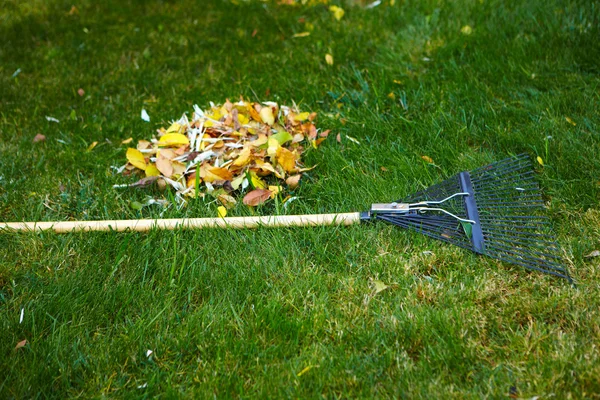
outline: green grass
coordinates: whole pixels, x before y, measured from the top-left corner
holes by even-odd
[[[4,1],[0,14],[0,221],[158,217],[160,209],[133,210],[130,204],[158,191],[116,190],[111,185],[134,180],[115,175],[109,166],[123,164],[126,138],[142,139],[192,107],[244,96],[252,100],[273,100],[319,112],[319,126],[359,139],[360,145],[328,139],[319,150],[307,153],[307,164],[319,166],[306,177],[286,213],[361,211],[373,203],[396,199],[462,171],[521,152],[542,157],[546,166],[535,166],[560,243],[565,249],[577,289],[562,280],[487,259],[387,225],[234,231],[191,231],[136,233],[0,234],[0,397],[181,397],[312,398],[317,397],[506,398],[513,389],[521,398],[596,398],[600,392],[600,260],[583,257],[600,246],[600,143],[598,131],[600,123],[600,11],[594,1],[522,0],[398,1],[368,10],[344,6],[347,14],[338,23],[325,6],[309,8],[217,1]],[[197,201],[180,211],[171,206],[163,217],[216,216],[216,205]],[[370,283],[373,278],[394,285],[375,296]],[[149,125],[138,117],[144,106],[153,120]],[[308,37],[292,38],[308,29],[304,20],[315,26]],[[284,212],[270,204],[256,213]],[[47,136],[45,143],[31,143],[37,132]],[[249,214],[241,204],[228,215]],[[324,63],[327,52],[335,57],[333,67]],[[474,28],[471,36],[460,33],[465,24]],[[422,155],[432,157],[438,168],[423,162]],[[90,153],[85,150],[94,140],[100,143]],[[15,351],[22,338],[30,343]],[[68,15],[73,3],[80,13]]]

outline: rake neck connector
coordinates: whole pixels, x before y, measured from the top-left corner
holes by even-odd
[[[465,209],[467,218],[473,221],[471,225],[471,240],[473,247],[473,251],[479,254],[485,254],[484,239],[477,206],[473,188],[469,172],[463,172],[459,173],[459,177],[461,189],[462,192],[468,193],[468,195],[464,196]]]

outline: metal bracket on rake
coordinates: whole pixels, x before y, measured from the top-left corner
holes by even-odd
[[[436,211],[441,212],[450,216],[461,222],[474,224],[478,223],[474,220],[462,218],[442,208],[434,207],[428,207],[431,205],[436,205],[441,204],[457,196],[469,196],[469,192],[459,192],[438,201],[423,201],[415,203],[399,203],[395,202],[389,203],[378,203],[372,204],[370,211],[371,214],[383,213],[398,214],[405,214],[418,212],[419,213],[424,213],[430,211]]]

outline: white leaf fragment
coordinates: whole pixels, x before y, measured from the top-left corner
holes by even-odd
[[[150,122],[150,117],[145,109],[142,109],[141,112],[141,119],[147,122]]]

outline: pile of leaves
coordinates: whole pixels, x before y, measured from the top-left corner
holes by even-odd
[[[271,102],[258,103],[241,100],[233,104],[228,99],[222,106],[211,103],[210,110],[204,111],[195,104],[191,120],[185,114],[167,128],[160,128],[151,140],[140,140],[135,148],[129,147],[126,154],[128,162],[122,169],[123,174],[143,173],[146,177],[133,184],[116,186],[146,186],[155,182],[163,188],[169,185],[176,190],[176,200],[184,205],[187,197],[195,198],[210,195],[228,208],[236,205],[236,197],[247,192],[243,200],[244,204],[256,206],[275,196],[286,186],[293,189],[298,185],[303,173],[313,168],[305,168],[300,160],[307,147],[317,147],[328,135],[329,131],[319,132],[314,123],[316,113],[300,112],[296,106],[290,107]]]

